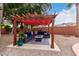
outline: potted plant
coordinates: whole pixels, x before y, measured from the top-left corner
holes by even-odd
[[[24,32],[25,36],[23,40],[23,43],[25,43],[29,42],[32,38],[32,36],[31,31],[26,32],[25,33]]]
[[[23,32],[19,32],[18,35],[18,39],[17,44],[18,46],[22,46],[23,45],[24,33]]]

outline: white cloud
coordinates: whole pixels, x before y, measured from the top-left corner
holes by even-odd
[[[55,25],[65,23],[76,23],[76,6],[74,5],[68,10],[64,10],[64,9],[59,13],[55,19]]]

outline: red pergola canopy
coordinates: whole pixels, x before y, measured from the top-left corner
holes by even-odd
[[[52,21],[55,17],[57,15],[52,15],[54,16],[42,16],[42,18],[37,16],[33,17],[26,18],[28,17],[26,16],[14,16],[12,19],[25,24],[32,25],[50,25],[48,24],[52,23]]]
[[[25,24],[34,25],[48,25],[53,21],[49,19],[41,19],[37,20],[33,19],[35,20],[25,20],[19,21]]]

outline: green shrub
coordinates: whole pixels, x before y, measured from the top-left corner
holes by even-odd
[[[11,26],[3,24],[0,24],[0,28],[3,29],[7,30],[5,31],[10,31],[11,30]]]
[[[10,31],[11,29],[12,28],[8,25],[5,25],[5,27],[6,31]]]
[[[24,33],[23,32],[19,32],[18,35],[19,39],[23,39],[24,37]]]
[[[0,24],[0,29],[4,29],[5,27],[5,25],[4,24]]]

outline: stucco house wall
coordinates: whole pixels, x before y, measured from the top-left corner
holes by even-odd
[[[3,5],[4,4],[0,3],[0,21],[1,23],[3,12]]]
[[[77,13],[76,18],[77,16],[76,23],[77,21],[76,25],[77,23],[76,32],[75,30],[76,36],[78,36],[79,38],[79,3],[77,3],[76,5],[77,11]]]

